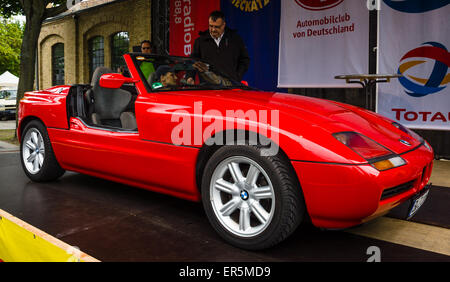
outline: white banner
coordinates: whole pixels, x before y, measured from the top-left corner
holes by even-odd
[[[424,129],[450,130],[450,75],[448,71],[450,64],[450,56],[448,50],[450,50],[450,6],[448,0],[405,0],[401,1],[395,0],[382,0],[379,16],[379,60],[378,73],[402,74],[401,78],[392,80],[392,83],[378,84],[378,96],[377,111],[381,114],[399,122],[411,128]]]
[[[356,0],[283,0],[281,4],[281,15],[279,61],[278,87],[282,88],[297,87],[355,87],[355,84],[346,84],[344,80],[336,80],[334,76],[349,74],[368,74],[369,36],[369,12],[366,1]]]

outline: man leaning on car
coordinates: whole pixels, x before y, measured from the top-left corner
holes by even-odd
[[[194,58],[202,59],[216,67],[218,71],[223,73],[236,81],[241,81],[245,73],[249,69],[250,59],[246,47],[242,39],[235,30],[232,30],[226,27],[225,16],[221,11],[213,11],[209,17],[209,30],[199,32],[200,37],[195,40],[193,51],[191,56]],[[188,83],[193,84],[194,80],[191,76],[188,80]]]

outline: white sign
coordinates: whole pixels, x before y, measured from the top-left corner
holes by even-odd
[[[336,80],[334,76],[349,74],[367,74],[369,57],[369,12],[366,1],[354,0],[327,0],[323,1],[305,0],[283,0],[281,4],[281,15],[278,87],[284,88],[293,87],[355,87],[355,84],[346,84],[345,80]]]

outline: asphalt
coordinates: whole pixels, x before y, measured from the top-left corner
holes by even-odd
[[[359,235],[351,230],[333,231],[320,230],[305,222],[290,238],[275,247],[265,251],[251,252],[235,248],[222,241],[209,224],[200,204],[190,202],[132,187],[72,172],[68,172],[57,181],[46,183],[33,183],[27,178],[22,169],[17,148],[12,148],[0,143],[0,175],[0,208],[28,223],[102,261],[194,262],[308,262],[321,261],[338,262],[345,261],[364,262],[368,260],[367,252],[370,247],[375,246],[381,250],[381,261],[427,261],[450,262],[450,257],[445,248],[444,252],[426,250],[414,245],[403,244],[402,241],[391,242],[383,237],[372,238],[370,234]],[[430,197],[411,222],[402,221],[399,216],[392,213],[383,219],[404,224],[416,224],[423,228],[442,228],[445,239],[449,231],[450,197],[450,187],[433,187]],[[405,237],[416,235],[406,233]]]

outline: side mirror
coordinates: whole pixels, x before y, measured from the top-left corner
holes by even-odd
[[[105,74],[100,77],[99,86],[105,88],[116,88],[114,89],[120,88],[123,84],[128,83],[136,83],[140,81],[132,78],[123,76],[124,75],[116,73],[112,73],[110,74]]]
[[[246,86],[249,86],[248,82],[243,80],[240,82]]]

